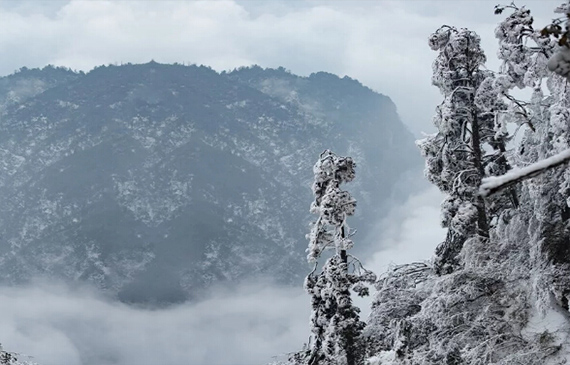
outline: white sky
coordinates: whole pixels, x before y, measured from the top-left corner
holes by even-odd
[[[218,71],[257,63],[264,67],[283,67],[303,76],[320,70],[355,78],[373,89],[389,96],[394,100],[404,121],[417,136],[420,131],[432,131],[431,118],[435,106],[441,101],[437,90],[430,85],[431,63],[435,55],[427,45],[427,36],[443,24],[468,27],[481,35],[492,68],[496,68],[496,44],[492,32],[500,17],[493,14],[494,5],[501,0],[459,0],[356,1],[249,0],[226,1],[53,1],[0,0],[0,53],[4,56],[0,66],[0,75],[6,75],[23,66],[40,67],[51,64],[87,71],[97,65],[122,62],[143,63],[152,59],[162,63],[183,62],[209,65]],[[517,2],[532,9],[538,25],[546,24],[555,15],[551,12],[563,0],[527,0]]]

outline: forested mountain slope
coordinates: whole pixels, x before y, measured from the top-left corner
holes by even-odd
[[[153,62],[141,65],[103,66],[85,74],[59,68],[25,69],[0,79],[0,96],[3,101],[0,130],[0,271],[3,282],[22,283],[37,275],[92,283],[130,302],[174,302],[191,298],[209,283],[237,280],[250,276],[271,276],[282,282],[298,282],[307,268],[304,257],[312,161],[321,151],[330,146],[354,156],[363,176],[356,188],[363,237],[368,226],[402,191],[395,183],[420,164],[411,135],[399,120],[392,101],[352,80],[321,72],[302,78],[280,69],[247,68],[221,74],[203,66],[164,65]]]

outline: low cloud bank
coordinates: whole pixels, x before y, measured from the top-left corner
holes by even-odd
[[[43,365],[108,364],[118,365],[195,364],[256,364],[269,362],[272,357],[281,353],[296,350],[307,340],[309,312],[308,299],[301,288],[274,287],[258,283],[241,286],[232,290],[218,290],[207,299],[195,304],[185,304],[173,308],[157,310],[139,309],[108,300],[87,289],[71,289],[65,286],[43,283],[32,287],[0,288],[0,339],[7,350],[20,352],[34,356],[33,360]]]

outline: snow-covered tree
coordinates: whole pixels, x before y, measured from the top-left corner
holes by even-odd
[[[547,172],[551,169],[570,162],[570,148],[555,155],[522,168],[509,171],[503,175],[484,178],[480,187],[479,193],[484,197],[487,197],[503,189],[516,184],[520,182]]]
[[[540,174],[536,177],[521,184],[523,205],[520,213],[529,228],[529,236],[533,250],[533,266],[541,267],[539,284],[535,286],[536,295],[543,302],[548,302],[553,294],[561,306],[567,309],[570,296],[570,282],[567,278],[570,274],[570,206],[570,171],[557,166],[564,165],[570,146],[570,88],[561,58],[558,67],[552,67],[553,60],[568,51],[568,29],[562,30],[562,19],[557,19],[550,25],[540,31],[533,28],[533,20],[529,10],[512,5],[501,9],[510,8],[511,14],[498,26],[496,34],[500,42],[500,55],[504,65],[502,70],[509,90],[514,87],[531,89],[533,95],[528,102],[518,102],[517,108],[531,121],[533,128],[526,128],[517,154],[513,156],[513,162],[520,170],[497,179],[487,180],[487,188],[503,181],[506,185]],[[569,14],[570,6],[567,2],[555,10],[559,13]]]
[[[28,360],[24,360],[23,358],[27,358],[27,356],[18,354],[18,353],[9,352],[4,350],[1,344],[0,345],[0,365],[38,365]]]
[[[443,223],[449,229],[446,241],[439,246],[433,267],[430,262],[394,266],[376,282],[377,293],[368,323],[361,335],[369,365],[490,365],[555,365],[568,363],[570,354],[570,168],[563,168],[570,159],[570,84],[565,76],[549,70],[549,60],[568,45],[560,42],[562,34],[534,30],[531,11],[511,5],[496,8],[497,13],[508,13],[496,29],[501,67],[495,74],[483,68],[484,57],[477,35],[465,29],[443,27],[430,37],[430,44],[439,54],[434,64],[434,84],[440,88],[444,97],[434,121],[439,131],[419,143],[426,160],[426,177],[447,195],[442,207]],[[335,230],[324,230],[312,252],[318,257],[325,247],[334,246]],[[334,306],[335,298],[318,289],[313,298]],[[333,315],[326,303],[318,316],[326,325]],[[532,91],[529,100],[518,99],[512,93],[515,88]],[[313,287],[326,286],[326,278],[313,274]],[[570,7],[565,5],[558,9],[567,14]]]
[[[541,35],[546,36],[554,36],[558,41],[559,46],[552,56],[550,58],[548,62],[548,69],[553,72],[570,80],[570,2],[563,4],[555,10],[555,13],[564,14],[564,18],[559,18],[554,20],[553,23],[544,28],[541,32]],[[562,28],[562,24],[564,24],[564,29]]]
[[[418,313],[421,309],[421,303],[429,296],[431,288],[425,285],[433,274],[432,268],[425,263],[413,263],[390,267],[390,269],[380,277],[376,284],[377,294],[372,304],[372,313],[369,319],[367,327],[364,333],[368,341],[367,350],[370,354],[377,354],[383,351],[394,351],[396,356],[403,356],[409,349],[417,347],[416,343],[426,343],[427,333],[420,333],[415,325],[415,334],[408,333],[410,317]]]
[[[368,295],[368,288],[363,284],[375,282],[375,274],[364,269],[358,260],[347,252],[354,245],[351,239],[352,233],[347,223],[347,217],[354,214],[356,202],[348,192],[341,190],[340,185],[353,180],[355,176],[355,162],[349,157],[341,157],[327,150],[322,153],[313,170],[315,179],[312,187],[315,199],[311,206],[311,212],[319,217],[313,222],[309,236],[308,260],[315,264],[315,269],[305,279],[305,288],[311,296],[311,338],[308,351],[294,356],[296,361],[309,364],[340,364],[353,365],[362,363],[364,353],[360,337],[365,324],[359,318],[359,309],[352,304],[351,289],[361,295]],[[333,255],[325,261],[321,271],[317,273],[317,261],[327,249],[333,250]]]
[[[450,273],[461,266],[459,255],[466,240],[475,236],[482,240],[489,239],[490,214],[499,215],[502,208],[508,204],[517,204],[517,197],[513,191],[509,191],[508,196],[496,197],[492,207],[486,207],[485,202],[477,192],[482,178],[488,174],[499,175],[505,173],[510,167],[505,156],[506,131],[498,122],[497,115],[506,108],[492,86],[495,81],[492,73],[483,69],[485,58],[478,35],[470,30],[444,26],[437,30],[429,39],[429,46],[439,53],[433,65],[433,73],[432,83],[439,88],[445,100],[437,107],[434,122],[439,132],[417,142],[426,160],[426,177],[447,195],[442,205],[442,224],[449,229],[446,239],[437,249],[435,266],[438,273]],[[490,147],[485,152],[484,143]]]
[[[491,190],[504,181],[507,187],[485,198],[485,210],[488,220],[488,237],[472,233],[478,229],[475,208],[467,225],[453,224],[461,203],[482,196],[457,173],[475,165],[466,163],[475,155],[471,147],[473,126],[467,122],[464,133],[453,134],[458,118],[444,119],[445,114],[454,116],[449,92],[442,90],[445,98],[435,119],[439,132],[420,143],[427,160],[427,177],[448,195],[443,207],[444,218],[451,222],[447,227],[465,228],[464,242],[456,248],[458,265],[444,275],[434,275],[429,265],[413,264],[393,268],[378,281],[372,314],[364,334],[370,341],[368,356],[371,364],[386,365],[423,364],[526,364],[563,364],[569,360],[570,322],[568,313],[570,294],[570,195],[569,170],[561,168],[569,156],[570,106],[569,85],[566,79],[548,70],[547,61],[562,46],[555,40],[534,29],[530,11],[511,5],[497,9],[510,12],[496,29],[502,66],[496,74],[479,70],[480,83],[474,83],[474,104],[462,104],[475,111],[480,128],[482,174],[477,177]],[[443,69],[441,80],[457,75],[453,69],[446,68],[446,62],[454,66],[463,59],[453,52],[469,42],[452,39],[463,31],[445,26],[430,39],[441,52],[433,70]],[[528,88],[533,92],[530,100],[519,100],[510,93],[515,88]],[[434,269],[441,274],[441,250],[448,241],[439,247]],[[458,185],[470,193],[461,195],[453,191]],[[455,142],[457,136],[467,136],[466,142]],[[508,133],[516,127],[517,139]]]

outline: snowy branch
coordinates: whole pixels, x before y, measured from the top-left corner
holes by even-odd
[[[548,170],[566,163],[570,162],[570,148],[560,153],[520,169],[512,170],[505,174],[500,176],[495,176],[484,178],[480,187],[479,192],[481,196],[486,197],[515,184],[529,178],[534,177]]]

